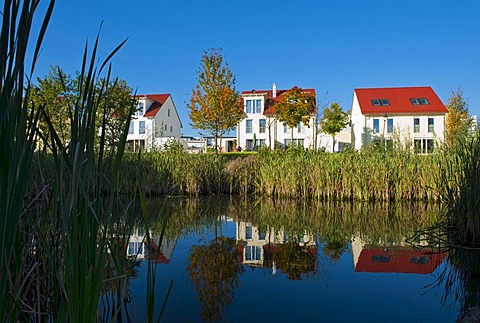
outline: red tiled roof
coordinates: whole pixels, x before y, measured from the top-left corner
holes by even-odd
[[[266,94],[267,96],[265,103],[264,111],[264,115],[270,115],[274,113],[274,106],[276,102],[277,104],[278,99],[289,90],[277,90],[277,95],[274,99],[272,90],[252,90],[250,91],[244,91],[243,90],[242,95],[251,94],[258,94],[262,95]],[[303,92],[308,92],[315,97],[316,97],[315,89],[302,89]]]
[[[156,101],[149,107],[144,116],[145,117],[154,117],[166,101],[170,95],[171,94],[148,94],[144,95],[136,95],[135,98],[145,98],[145,97],[151,100]]]
[[[360,107],[362,114],[367,115],[376,115],[374,114],[382,115],[391,113],[394,114],[419,114],[442,113],[448,113],[447,109],[440,99],[430,86],[423,87],[408,87],[386,88],[373,88],[355,89],[355,91]],[[420,105],[415,105],[409,100],[412,98],[426,98],[430,104]],[[390,105],[373,106],[372,99],[389,99]]]

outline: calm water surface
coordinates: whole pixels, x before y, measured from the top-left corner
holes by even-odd
[[[143,231],[136,226],[132,231],[128,251],[131,255],[138,252],[136,275],[130,284],[132,298],[127,310],[133,321],[144,321],[147,266],[155,264],[157,272],[156,291],[156,305],[159,312],[171,280],[173,284],[162,319],[167,322],[187,322],[210,321],[243,322],[454,322],[462,308],[462,297],[458,300],[445,296],[445,274],[451,270],[447,253],[426,254],[413,247],[425,244],[421,236],[410,241],[416,230],[432,225],[440,212],[439,207],[333,204],[304,204],[293,201],[246,201],[220,197],[205,199],[174,199],[168,210],[162,209],[163,200],[149,200],[148,208],[156,228],[151,230],[154,237],[158,240],[162,219],[161,214],[169,213],[164,238],[159,248],[153,243],[148,246],[142,243]],[[459,288],[454,281],[452,288]]]

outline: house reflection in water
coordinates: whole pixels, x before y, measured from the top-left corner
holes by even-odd
[[[137,260],[148,260],[152,262],[164,264],[168,264],[169,263],[174,250],[176,244],[176,240],[169,240],[164,237],[161,242],[160,246],[157,245],[159,240],[159,236],[151,236],[151,241],[148,245],[142,228],[138,227],[133,230],[134,234],[130,235],[130,236],[127,248],[127,256],[132,257],[136,257]]]
[[[250,223],[246,222],[236,222],[236,234],[237,246],[241,263],[253,267],[271,268],[273,276],[280,270],[291,279],[296,280],[301,279],[302,275],[308,275],[316,272],[317,258],[317,248],[313,235],[304,234],[302,235],[288,236],[284,230],[269,229],[265,231],[261,231]]]
[[[381,243],[375,244],[367,244],[358,237],[354,237],[352,244],[352,249],[355,272],[391,273],[431,274],[445,259],[446,253],[441,253],[427,254],[421,251],[415,250],[415,248],[403,242],[399,244],[385,244]]]

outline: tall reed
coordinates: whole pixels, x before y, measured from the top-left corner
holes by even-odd
[[[39,1],[20,1],[6,0],[3,5],[2,16],[2,24],[0,36],[0,155],[2,159],[0,169],[0,320],[9,319],[13,321],[22,318],[22,299],[33,283],[31,278],[37,267],[33,263],[26,271],[23,262],[23,255],[28,252],[27,248],[22,244],[24,235],[22,222],[27,216],[23,202],[34,150],[36,129],[39,114],[37,109],[32,109],[27,105],[30,86],[28,82],[32,75],[43,38],[52,13],[54,1],[50,1],[42,20],[40,31],[36,38],[30,41],[30,33]],[[34,47],[33,58],[30,71],[26,70],[25,64],[28,47],[33,42]]]
[[[480,133],[476,132],[474,135],[460,142],[453,151],[447,152],[445,161],[444,170],[439,184],[442,188],[442,197],[447,203],[449,207],[447,226],[453,243],[458,244],[472,244],[478,247],[480,240],[480,137]]]

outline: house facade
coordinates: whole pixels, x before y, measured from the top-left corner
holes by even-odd
[[[310,127],[300,122],[296,127],[292,129],[277,120],[273,114],[273,107],[279,98],[289,90],[278,90],[274,83],[271,90],[254,90],[241,92],[244,105],[244,110],[246,117],[237,125],[237,145],[243,150],[249,151],[253,150],[257,147],[284,148],[288,146],[292,141],[292,130],[293,132],[293,142],[298,145],[307,148],[313,148],[315,116],[312,116],[309,122]],[[308,92],[315,97],[315,89],[303,89],[303,91]]]
[[[397,146],[413,150],[417,153],[431,153],[439,143],[444,142],[445,132],[445,118],[448,110],[431,87],[419,87],[371,88],[355,89],[353,99],[351,111],[351,127],[352,147],[358,150],[372,143],[383,143],[388,149]]]
[[[170,94],[149,94],[145,95],[139,95],[135,96],[136,100],[136,111],[130,123],[129,132],[127,138],[127,143],[134,151],[140,149],[145,149],[149,150],[162,148],[168,142],[172,140],[180,140],[182,124],[172,98]]]

